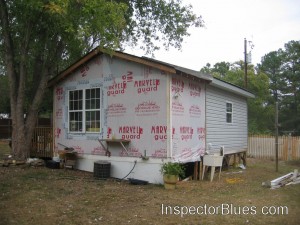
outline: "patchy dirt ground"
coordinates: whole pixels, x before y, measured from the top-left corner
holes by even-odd
[[[274,179],[295,169],[300,169],[300,165],[298,161],[291,164],[280,162],[279,167],[280,173],[275,172],[275,163],[271,161],[248,159],[248,165],[246,170],[236,169],[230,169],[222,172],[220,181],[217,180],[217,174],[213,182],[206,181],[197,181],[179,182],[177,190],[165,190],[162,185],[132,185],[125,181],[118,181],[114,179],[102,180],[93,179],[93,174],[76,170],[52,169],[41,167],[11,166],[7,167],[0,167],[0,224],[6,225],[15,224],[29,225],[76,224],[189,224],[293,224],[299,224],[300,214],[300,185],[292,185],[273,190],[260,186],[263,181]]]

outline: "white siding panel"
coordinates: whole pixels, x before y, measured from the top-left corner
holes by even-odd
[[[247,102],[246,98],[225,91],[212,86],[208,85],[206,95],[206,141],[207,145],[212,144],[213,148],[217,150],[221,146],[225,146],[225,154],[227,150],[231,152],[233,151],[237,152],[242,150],[247,149],[247,138],[248,133],[247,120]],[[226,121],[226,102],[232,103],[232,123],[229,125]]]

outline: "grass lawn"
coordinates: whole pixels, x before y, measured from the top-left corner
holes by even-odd
[[[272,190],[261,185],[263,181],[271,180],[297,169],[300,170],[300,161],[286,163],[280,161],[279,172],[275,172],[275,162],[266,160],[248,159],[248,164],[246,170],[232,168],[226,171],[222,171],[220,182],[217,178],[218,172],[213,182],[206,181],[195,181],[179,182],[177,190],[165,190],[162,185],[132,185],[125,181],[120,182],[114,179],[102,180],[95,180],[92,173],[63,169],[55,170],[43,167],[12,166],[8,167],[0,167],[0,224],[6,225],[15,224],[21,225],[84,224],[197,224],[279,224],[299,224],[300,218],[300,184],[286,186],[279,189]],[[0,146],[0,156],[8,150],[3,142]]]

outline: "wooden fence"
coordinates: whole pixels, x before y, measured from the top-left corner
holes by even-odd
[[[7,139],[11,138],[12,127],[12,123],[10,119],[0,119],[0,139]]]
[[[12,123],[11,119],[0,119],[0,139],[10,139],[12,136]],[[52,122],[51,119],[47,118],[38,118],[36,125],[38,127],[50,127],[52,126]]]
[[[36,127],[32,139],[32,145],[31,149],[30,154],[31,157],[44,158],[49,158],[53,157],[53,132],[52,127]]]
[[[249,135],[248,140],[248,153],[247,151],[248,156],[258,158],[275,159],[275,136],[259,135]],[[295,160],[300,159],[300,137],[284,136],[280,136],[278,139],[278,158],[281,160]]]

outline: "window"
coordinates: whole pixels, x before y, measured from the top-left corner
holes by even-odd
[[[69,94],[69,130],[72,132],[80,132],[82,131],[83,117],[83,91],[81,90],[76,90],[74,91],[70,91]]]
[[[228,103],[227,101],[226,106],[226,122],[228,123],[232,123],[232,103]]]
[[[95,88],[93,89],[79,90],[69,91],[69,132],[100,132],[100,88]]]
[[[86,96],[85,100],[86,104],[85,103],[86,109],[85,114],[86,118],[85,123],[85,127],[87,132],[99,132],[100,130],[100,89],[98,88],[94,89],[87,89],[86,92]]]

